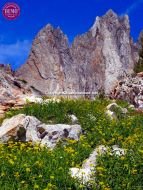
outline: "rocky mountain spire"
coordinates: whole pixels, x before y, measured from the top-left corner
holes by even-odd
[[[133,73],[134,61],[136,56],[133,51],[133,45],[130,38],[130,29],[128,16],[126,15],[122,17],[118,17],[111,9],[102,17],[97,17],[94,24],[88,32],[83,35],[76,38],[73,44],[72,49],[72,54],[76,63],[76,64],[80,65],[80,68],[87,68],[85,69],[81,69],[81,75],[82,81],[84,77],[83,74],[86,75],[87,86],[88,89],[92,89],[94,92],[98,87],[98,89],[103,88],[107,94],[111,91],[114,85],[115,85],[119,78],[121,78],[124,72],[129,73]]]
[[[97,17],[95,22],[88,32],[75,38],[73,44],[69,47],[67,38],[59,28],[54,28],[49,24],[40,31],[33,42],[32,48],[27,63],[22,66],[16,73],[16,76],[27,81],[31,87],[32,86],[40,91],[44,94],[48,94],[50,92],[56,93],[61,92],[98,92],[98,90],[103,89],[107,95],[109,93],[124,73],[132,73],[133,71],[134,63],[137,58],[137,51],[130,37],[130,30],[129,19],[127,15],[120,17],[110,9],[103,17]]]
[[[25,80],[29,82],[29,84],[43,93],[43,94],[54,93],[62,92],[69,89],[70,91],[74,90],[72,91],[78,90],[77,87],[78,84],[76,80],[77,80],[77,76],[68,45],[68,40],[67,38],[59,28],[54,29],[51,25],[48,25],[42,29],[38,34],[33,42],[32,48],[27,63],[21,67],[21,69],[17,71],[16,75]]]

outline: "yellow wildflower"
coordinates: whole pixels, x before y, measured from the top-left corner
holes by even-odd
[[[24,184],[26,182],[23,180],[19,183]]]
[[[14,165],[14,162],[11,158],[8,162],[12,165]]]
[[[35,184],[34,185],[34,189],[39,189],[39,185]]]
[[[19,172],[15,172],[14,176],[17,178],[20,176]]]
[[[74,149],[72,147],[68,147],[64,149],[66,150],[65,151],[70,154],[74,153]]]
[[[32,170],[30,168],[26,168],[26,172],[30,172]]]
[[[1,174],[1,178],[2,177],[6,175],[5,172],[2,172]]]
[[[50,176],[50,178],[52,181],[55,177],[54,176]]]
[[[133,174],[137,174],[137,170],[135,169],[134,169],[130,172]]]

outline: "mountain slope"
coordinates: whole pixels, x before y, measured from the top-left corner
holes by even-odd
[[[44,94],[66,92],[66,93],[75,92],[73,93],[80,92],[84,93],[87,92],[97,92],[102,89],[104,90],[106,94],[109,94],[116,84],[119,79],[126,73],[132,73],[135,61],[138,59],[137,53],[137,49],[130,36],[130,28],[128,16],[119,17],[110,9],[103,17],[97,17],[95,23],[87,33],[76,37],[71,47],[68,44],[68,39],[59,28],[54,29],[51,25],[48,25],[40,31],[33,42],[32,48],[27,63],[22,66],[16,73],[16,76],[27,81],[29,85],[37,89]]]

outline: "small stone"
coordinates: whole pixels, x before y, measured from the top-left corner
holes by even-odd
[[[109,110],[108,110],[104,113],[112,120],[117,120],[117,117],[115,113]]]
[[[133,109],[134,111],[135,107],[135,106],[131,104],[131,105],[128,106],[129,109]]]
[[[69,115],[69,117],[71,120],[73,124],[74,124],[78,122],[78,118],[74,115],[72,114],[73,115]]]
[[[117,155],[118,156],[124,156],[125,154],[125,150],[118,147],[120,146],[117,145],[113,145],[112,148],[113,154]]]
[[[112,111],[119,107],[116,103],[112,103],[110,104],[105,108],[108,110]]]

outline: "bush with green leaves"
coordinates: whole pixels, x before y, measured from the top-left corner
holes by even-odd
[[[139,44],[140,44],[139,55],[139,59],[137,63],[135,64],[134,71],[136,73],[143,72],[143,31],[140,35]]]

